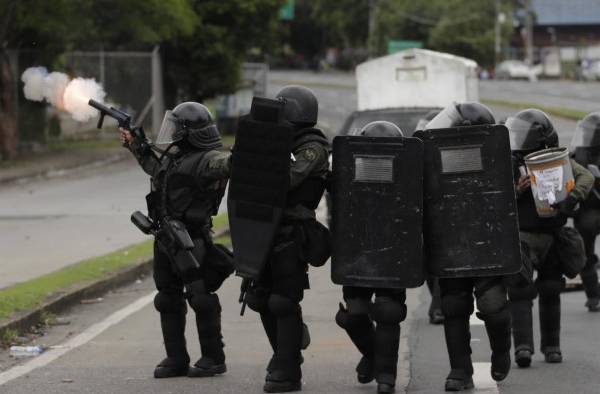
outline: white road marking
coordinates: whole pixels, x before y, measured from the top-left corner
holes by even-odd
[[[474,303],[474,311],[470,316],[469,324],[472,326],[481,326],[485,323],[476,316],[477,308],[476,303]]]
[[[80,346],[85,344],[99,335],[107,329],[116,324],[145,307],[153,301],[156,292],[155,291],[142,297],[130,304],[112,314],[102,321],[91,326],[76,336],[61,345],[50,349],[25,364],[16,366],[6,371],[0,373],[0,386],[14,379],[24,375],[36,369],[47,365],[72,350]]]
[[[484,393],[488,394],[499,393],[498,387],[496,382],[492,378],[490,374],[491,363],[487,362],[473,362],[474,371],[473,378],[475,389],[474,387],[474,392],[479,393]]]

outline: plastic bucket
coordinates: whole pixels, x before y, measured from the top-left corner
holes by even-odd
[[[531,186],[537,212],[540,217],[551,217],[556,215],[557,211],[550,206],[565,200],[569,193],[574,188],[575,184],[573,173],[569,157],[569,152],[567,148],[561,147],[559,148],[551,148],[532,153],[528,155],[524,158],[528,172],[531,177]]]

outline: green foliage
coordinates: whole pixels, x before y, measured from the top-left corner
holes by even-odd
[[[241,63],[245,60],[249,50],[255,48],[266,48],[273,40],[277,28],[279,7],[283,4],[283,0],[242,0],[234,1],[208,0],[194,0],[193,9],[198,17],[191,35],[187,36],[180,35],[166,42],[163,49],[166,74],[167,102],[172,105],[179,101],[186,99],[199,101],[220,93],[230,93],[237,88]]]

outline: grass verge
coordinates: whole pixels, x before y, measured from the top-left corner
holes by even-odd
[[[489,105],[494,105],[501,106],[518,109],[519,110],[529,108],[536,108],[541,110],[545,112],[549,115],[551,115],[573,120],[580,120],[587,115],[587,112],[580,111],[571,109],[565,108],[542,106],[534,103],[522,102],[515,102],[502,100],[488,99],[483,99],[482,102]]]
[[[33,309],[43,304],[50,296],[67,291],[72,288],[103,279],[120,270],[151,258],[152,254],[152,239],[116,251],[105,255],[88,259],[34,279],[0,290],[0,319],[5,319],[16,313]],[[229,224],[226,212],[214,217],[214,225],[215,231],[221,230]],[[218,242],[230,245],[231,241],[227,242],[228,236],[221,236]],[[0,333],[0,342],[2,337],[12,333]]]

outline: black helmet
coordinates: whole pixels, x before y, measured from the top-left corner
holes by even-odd
[[[476,125],[495,124],[495,119],[490,109],[486,106],[480,103],[474,102],[468,102],[464,103],[455,103],[447,107],[434,117],[425,127],[425,129],[437,129]]]
[[[536,109],[527,109],[519,112],[513,117],[509,117],[506,121],[506,126],[509,131],[511,147],[512,151],[532,152],[543,149],[553,147],[558,147],[558,135],[548,116],[543,111]]]
[[[577,125],[576,129],[571,142],[571,148],[574,149],[581,147],[587,148],[600,147],[600,112],[593,112],[584,117]]]
[[[359,132],[358,135],[368,137],[403,137],[403,133],[400,128],[396,125],[390,122],[386,121],[373,121],[364,126]]]
[[[166,112],[157,140],[157,144],[168,144],[173,143],[186,142],[195,147],[203,149],[216,149],[222,147],[220,136],[209,110],[202,104],[195,102],[185,102],[178,105],[171,111]]]
[[[313,92],[306,87],[294,85],[284,87],[277,95],[276,98],[285,102],[285,106],[284,115],[285,119],[295,125],[306,127],[312,127],[317,123],[318,113],[318,102]]]

